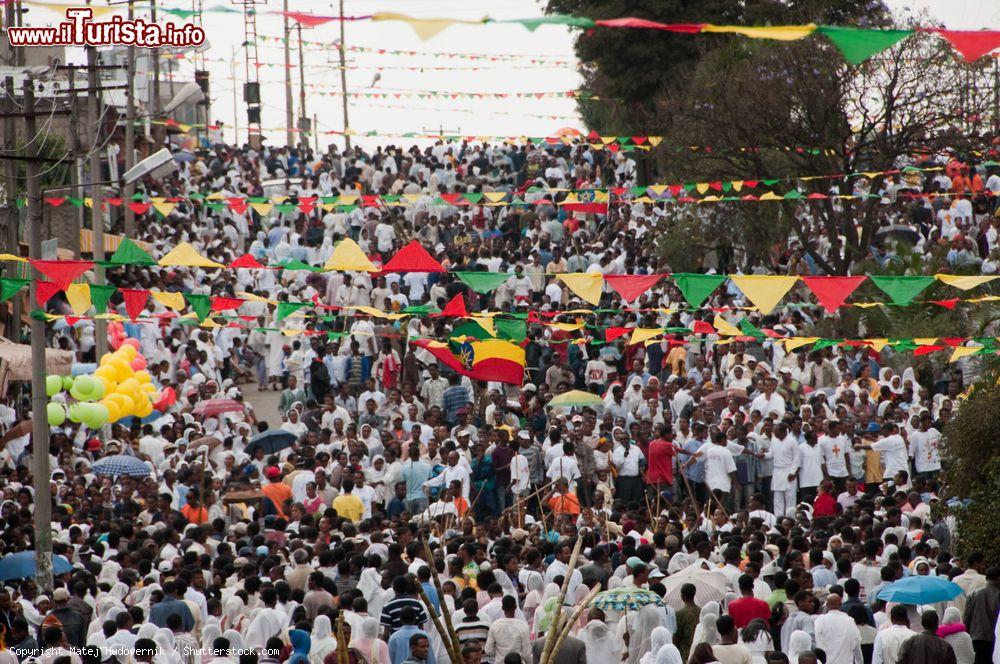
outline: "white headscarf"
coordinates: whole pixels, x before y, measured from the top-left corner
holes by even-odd
[[[322,664],[326,656],[331,653],[336,651],[337,647],[337,642],[335,638],[332,634],[332,627],[329,617],[325,615],[320,615],[315,620],[311,634],[311,644],[309,652],[309,660],[311,664]]]
[[[809,652],[812,648],[812,640],[808,633],[801,630],[796,630],[790,635],[787,654],[790,662],[797,662],[800,653],[805,652]]]
[[[720,604],[716,601],[710,601],[703,606],[700,614],[699,623],[696,627],[692,643],[697,644],[705,641],[711,645],[716,645],[721,641],[717,630],[716,623],[720,613]]]
[[[677,647],[671,643],[668,643],[661,647],[656,657],[655,664],[684,664],[681,654]]]
[[[655,664],[660,649],[672,640],[672,634],[666,627],[658,626],[652,630],[649,650],[642,654],[640,661],[641,664]]]
[[[648,605],[639,610],[636,615],[629,619],[629,651],[628,664],[638,664],[643,655],[653,650],[652,643],[652,637],[657,628],[661,627],[668,635],[672,634],[669,628],[666,614],[662,607],[652,605]]]

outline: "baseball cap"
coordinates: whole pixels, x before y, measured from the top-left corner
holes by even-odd
[[[275,478],[280,476],[281,470],[275,466],[270,466],[265,469],[265,474],[267,478]]]
[[[68,601],[70,597],[68,590],[65,588],[56,588],[53,593],[53,600],[57,602],[64,601]]]

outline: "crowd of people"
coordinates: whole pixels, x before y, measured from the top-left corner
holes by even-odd
[[[31,416],[28,402],[10,398],[2,408],[0,551],[10,554],[34,549],[32,453],[50,454],[54,553],[66,562],[50,592],[31,578],[6,578],[0,596],[3,662],[157,664],[546,664],[812,664],[985,664],[995,661],[1000,569],[987,565],[991,552],[963,551],[942,473],[941,439],[978,367],[973,357],[940,369],[906,354],[854,345],[787,351],[778,340],[722,342],[716,335],[665,335],[646,344],[581,337],[568,310],[590,308],[553,276],[559,272],[670,273],[652,239],[668,225],[677,202],[614,202],[605,214],[565,212],[558,190],[634,185],[637,165],[628,154],[577,146],[437,143],[427,148],[330,151],[216,145],[163,181],[143,183],[147,196],[263,195],[265,182],[283,178],[289,198],[351,192],[413,195],[409,205],[243,213],[182,200],[165,220],[148,213],[138,236],[156,258],[183,241],[224,265],[248,253],[269,266],[292,260],[322,267],[340,240],[350,237],[378,263],[415,238],[450,271],[445,274],[139,267],[108,272],[110,284],[245,299],[233,324],[204,327],[168,315],[111,325],[111,341],[137,338],[156,386],[176,390],[177,403],[147,419],[117,422],[101,432],[67,421],[40,442],[20,425]],[[885,223],[909,225],[927,262],[946,245],[947,263],[996,272],[998,219],[992,213],[1000,174],[946,158],[945,169],[884,180]],[[460,320],[412,312],[418,306],[440,307],[460,294],[469,312],[503,312],[524,323],[525,375],[522,385],[474,381],[443,366],[412,338],[445,339]],[[737,323],[746,300],[734,286],[717,289],[700,310],[690,310],[673,284],[666,279],[628,305],[609,289],[585,327],[688,327],[719,314]],[[733,265],[705,264],[704,271],[809,274],[839,243],[808,225],[806,232],[764,258],[733,254]],[[952,599],[923,605],[887,601],[879,592],[911,576],[952,580],[962,591]],[[80,367],[97,362],[95,321],[86,317],[49,326],[50,344],[73,352]],[[805,332],[825,314],[806,297],[753,323],[789,334]],[[530,206],[442,205],[439,193],[517,191]],[[276,317],[274,301],[369,307],[386,315],[330,309],[335,315]],[[146,464],[146,476],[104,476],[91,470],[97,459],[120,453]],[[492,293],[474,292],[453,271],[511,272]],[[575,388],[598,395],[600,404],[552,409],[550,399]],[[642,599],[634,608],[588,601],[595,588]],[[291,445],[270,450],[250,440],[273,429],[291,434]],[[204,416],[197,404],[220,397],[240,402],[239,410]],[[276,413],[253,407],[255,395],[277,390]],[[892,258],[893,246],[877,244],[870,256],[884,265]],[[59,294],[46,305],[54,314],[71,312]],[[148,316],[170,313],[158,299],[149,299]],[[570,630],[557,649],[546,650],[566,625]],[[868,187],[858,178],[840,187]]]

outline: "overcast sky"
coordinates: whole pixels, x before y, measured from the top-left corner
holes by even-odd
[[[573,99],[420,99],[404,97],[390,100],[351,99],[350,123],[353,130],[401,133],[443,129],[446,133],[516,135],[549,135],[566,126],[581,128]],[[361,91],[420,90],[494,92],[549,92],[575,89],[581,80],[573,67],[513,67],[514,62],[480,62],[464,59],[349,53],[349,64],[367,67],[445,66],[449,71],[423,71],[385,70],[373,88],[374,70],[348,70],[348,89]],[[405,23],[360,21],[346,23],[346,43],[357,46],[435,52],[541,55],[573,60],[573,32],[561,26],[542,26],[532,33],[518,25],[454,25],[425,43]],[[242,101],[243,65],[243,24],[238,15],[206,13],[204,23],[212,45],[208,67],[212,77],[213,117],[231,126],[234,114],[233,89],[237,90],[241,129],[245,127],[245,106]],[[541,3],[526,0],[345,0],[345,14],[354,15],[388,11],[423,17],[482,18],[524,18],[542,14]],[[333,44],[340,30],[336,21],[303,32],[305,39],[330,43],[329,49],[306,49],[306,82],[320,87],[309,88],[306,103],[308,115],[318,114],[319,130],[343,129],[340,97],[320,95],[323,90],[340,91],[339,69],[323,65],[336,62],[337,54]],[[952,29],[1000,28],[1000,3],[996,0],[886,0],[895,11],[926,11]],[[264,127],[285,126],[283,67],[261,67]],[[258,17],[258,34],[281,36],[281,16],[262,13],[282,6],[278,0],[270,0]],[[330,15],[338,12],[331,0],[291,0],[294,10]],[[283,64],[283,53],[279,43],[262,41],[258,56],[262,63]],[[281,131],[265,131],[272,144],[285,142]],[[294,98],[298,115],[298,69],[293,70]],[[229,80],[235,50],[237,82]],[[229,4],[229,0],[205,0],[205,6]],[[183,62],[181,71],[189,77],[195,67]],[[189,7],[188,3],[164,0],[163,5]],[[343,139],[321,136],[320,144]],[[467,68],[479,65],[487,67],[476,72]],[[238,138],[245,141],[245,128]],[[388,137],[376,142],[393,142]]]

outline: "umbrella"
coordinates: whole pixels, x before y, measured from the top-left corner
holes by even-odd
[[[173,159],[180,163],[189,163],[195,161],[196,157],[193,153],[186,151],[178,151],[173,154]]]
[[[934,576],[910,576],[886,586],[877,593],[876,599],[903,604],[916,605],[925,605],[952,600],[964,592],[960,586],[943,578]]]
[[[696,587],[695,601],[700,607],[710,601],[721,601],[724,597],[729,588],[727,578],[720,572],[703,568],[700,563],[696,563],[661,580],[666,590],[665,598],[667,605],[679,610],[684,607],[680,590],[683,585],[690,583]]]
[[[23,551],[5,556],[0,560],[0,581],[6,581],[10,579],[20,579],[34,577],[36,572],[35,551]],[[66,558],[60,555],[52,555],[53,574],[59,575],[68,573],[72,571],[72,566]]]
[[[104,457],[95,462],[92,467],[93,473],[115,477],[124,475],[134,477],[148,477],[151,473],[150,468],[143,461],[136,457],[128,455],[119,454]]]
[[[606,611],[637,611],[647,605],[666,606],[664,600],[652,591],[631,587],[621,587],[604,591],[595,596],[590,605]]]
[[[875,240],[885,240],[891,237],[899,240],[903,240],[915,245],[919,240],[919,233],[914,229],[909,226],[902,224],[894,224],[879,229],[874,233]]]
[[[553,398],[548,402],[547,406],[551,408],[561,407],[565,408],[578,407],[603,407],[604,403],[602,398],[597,395],[587,392],[579,390],[571,390]]]
[[[731,388],[730,389],[714,392],[706,396],[704,399],[716,413],[721,412],[723,408],[727,405],[730,398],[735,398],[740,406],[745,405],[749,400],[745,389]]]
[[[290,432],[280,429],[275,430],[268,430],[253,437],[250,441],[245,449],[246,454],[252,454],[254,450],[258,447],[262,448],[266,453],[271,454],[292,446],[297,441],[297,437]]]
[[[196,405],[192,412],[194,415],[205,416],[207,417],[227,412],[241,412],[245,409],[243,404],[233,399],[214,399],[200,402]]]

